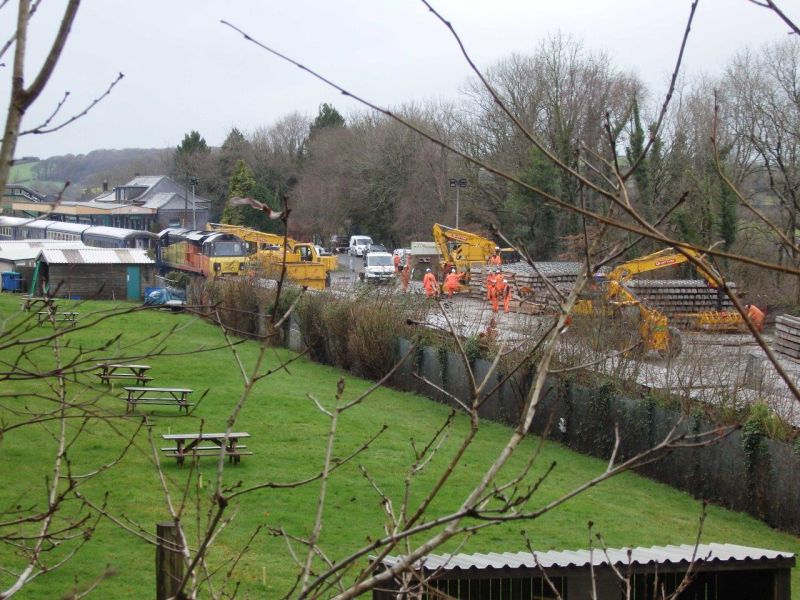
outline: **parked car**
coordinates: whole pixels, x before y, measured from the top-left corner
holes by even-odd
[[[348,252],[349,248],[348,237],[340,235],[332,235],[330,238],[330,245],[331,251],[337,253],[341,253]]]
[[[315,247],[319,256],[330,256],[333,254],[330,250],[323,247],[319,245],[315,245]]]
[[[374,252],[379,252],[388,253],[388,249],[382,244],[378,243],[374,243],[370,245],[369,245],[366,251],[367,252],[369,253]]]
[[[350,237],[349,252],[350,256],[364,256],[367,249],[373,242],[372,238],[368,236],[355,235]]]

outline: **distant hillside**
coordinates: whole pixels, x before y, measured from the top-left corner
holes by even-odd
[[[101,190],[103,181],[107,181],[111,187],[126,182],[138,174],[165,174],[169,169],[173,149],[124,149],[120,150],[96,150],[86,154],[56,156],[41,160],[32,160],[30,156],[20,160],[11,168],[9,183],[22,183],[32,188],[45,193],[56,193],[62,189],[65,181],[72,182],[65,195],[66,199],[74,199],[84,197],[93,197]]]

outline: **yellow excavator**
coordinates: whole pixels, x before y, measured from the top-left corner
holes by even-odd
[[[473,233],[437,224],[433,224],[433,236],[443,260],[443,270],[445,274],[452,268],[456,268],[457,272],[466,273],[465,280],[469,278],[470,266],[485,266],[490,257],[499,252],[503,263],[518,262],[520,257],[513,248],[506,248],[500,249],[493,241]]]
[[[265,273],[267,277],[276,278],[280,276],[285,258],[287,278],[299,284],[315,289],[325,289],[329,272],[337,269],[337,256],[321,256],[313,243],[299,242],[291,238],[286,238],[286,251],[284,255],[284,236],[263,232],[237,225],[208,223],[207,229],[236,235],[250,244],[254,261]]]
[[[704,255],[688,247],[681,252],[673,248],[667,248],[658,252],[626,262],[616,267],[608,274],[607,279],[622,284],[628,281],[638,274],[657,270],[689,262],[692,257],[702,264],[700,266],[691,261],[692,266],[707,283],[709,287],[717,290],[718,300],[716,310],[693,313],[679,313],[675,315],[686,320],[691,328],[712,331],[745,331],[746,327],[742,316],[736,311],[722,311],[722,300],[724,291],[718,282],[722,282],[723,278],[705,259]]]
[[[723,280],[712,266],[708,264],[700,253],[690,249],[680,252],[673,248],[668,248],[661,251],[620,264],[601,279],[602,294],[595,283],[589,284],[596,289],[588,291],[594,298],[578,300],[574,310],[575,315],[594,316],[600,315],[613,316],[622,315],[630,321],[632,312],[638,311],[638,336],[646,350],[654,350],[664,357],[673,357],[680,353],[681,345],[680,331],[669,325],[668,317],[656,309],[645,306],[625,285],[635,275],[689,262],[689,256],[701,262],[702,266],[694,265],[699,274],[708,282],[709,286],[721,293],[718,282]],[[734,311],[721,311],[718,303],[717,310],[676,315],[687,319],[693,328],[721,331],[742,330],[745,326],[741,315]]]

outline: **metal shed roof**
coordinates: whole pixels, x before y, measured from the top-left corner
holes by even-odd
[[[535,552],[535,558],[532,552],[442,555],[431,554],[417,563],[416,568],[431,571],[446,572],[468,570],[490,570],[522,568],[536,569],[542,568],[576,568],[587,567],[591,564],[596,567],[609,564],[609,560],[616,565],[660,565],[687,566],[693,562],[706,565],[727,562],[751,562],[782,559],[794,559],[794,553],[728,544],[709,543],[697,546],[691,545],[643,547],[595,550],[590,554],[589,550]],[[382,562],[388,569],[397,564],[403,558],[388,556]]]
[[[0,261],[8,262],[30,260],[37,258],[43,248],[86,248],[82,241],[64,241],[40,239],[42,240],[6,241],[0,241]]]
[[[153,260],[148,257],[146,251],[142,249],[113,249],[85,247],[87,248],[63,249],[44,248],[38,259],[49,264],[154,264]]]

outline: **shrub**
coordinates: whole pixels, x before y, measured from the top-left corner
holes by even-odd
[[[758,402],[750,405],[747,417],[743,424],[743,442],[746,450],[754,450],[764,437],[777,440],[786,440],[792,437],[792,427],[784,421],[764,402]]]
[[[266,323],[270,313],[273,309],[277,291],[275,287],[268,288],[260,286],[256,279],[245,277],[226,279],[215,279],[206,281],[198,280],[192,282],[187,290],[187,300],[190,305],[200,307],[200,311],[206,315],[218,314],[222,324],[236,335],[251,337],[261,337],[267,334]],[[280,301],[276,311],[279,319],[285,313],[300,293],[300,289],[293,286],[283,286]]]

